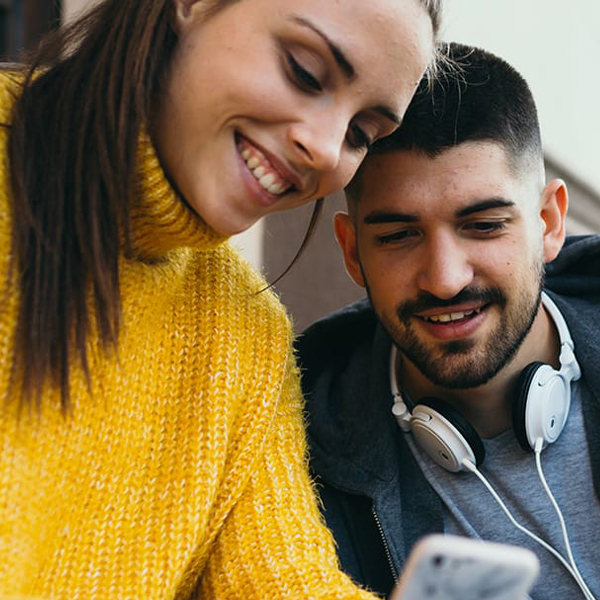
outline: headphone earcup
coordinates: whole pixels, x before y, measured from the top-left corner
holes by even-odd
[[[516,388],[512,414],[513,428],[516,437],[519,443],[524,450],[529,452],[533,452],[533,447],[529,444],[526,427],[526,412],[528,396],[532,381],[539,368],[545,365],[545,363],[539,362],[532,362],[523,369],[519,377]]]
[[[521,373],[517,386],[513,408],[513,428],[518,441],[524,450],[532,452],[537,439],[542,439],[542,449],[559,438],[566,422],[570,406],[570,382],[551,366],[540,362],[532,362]]]
[[[485,455],[485,449],[479,436],[471,424],[455,409],[451,405],[436,398],[422,398],[412,411],[411,424],[411,431],[419,446],[437,463],[444,468],[452,472],[463,470],[462,461],[466,459],[478,466],[482,465]]]

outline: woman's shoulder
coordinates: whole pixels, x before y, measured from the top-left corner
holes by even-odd
[[[226,242],[217,248],[209,259],[213,266],[209,268],[208,276],[210,288],[219,289],[221,301],[232,309],[239,318],[261,319],[286,329],[291,329],[290,319],[286,310],[276,293],[265,278],[230,242]]]
[[[6,155],[6,149],[8,126],[10,122],[13,103],[20,90],[20,78],[18,73],[15,69],[9,70],[4,67],[8,66],[0,63],[0,251],[4,257],[0,259],[0,273],[4,273],[7,264],[8,250],[10,242],[10,219],[9,200],[8,165]],[[0,295],[2,287],[0,283]]]
[[[9,119],[11,110],[15,100],[20,92],[23,80],[23,72],[19,65],[8,63],[0,63],[0,124],[6,124]]]

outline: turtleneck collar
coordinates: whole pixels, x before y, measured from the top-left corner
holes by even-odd
[[[148,133],[142,131],[138,150],[138,159],[140,179],[134,201],[131,208],[131,242],[133,253],[136,257],[147,259],[159,259],[176,248],[191,248],[208,249],[213,248],[224,242],[227,238],[213,230],[194,212],[186,204],[168,182]]]

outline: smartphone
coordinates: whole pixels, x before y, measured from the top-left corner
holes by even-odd
[[[423,537],[415,546],[411,553],[398,583],[390,596],[391,600],[525,600],[538,575],[539,563],[535,554],[526,548],[451,535],[434,534]]]

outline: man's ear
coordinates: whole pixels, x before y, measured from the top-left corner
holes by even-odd
[[[554,179],[543,189],[540,205],[540,215],[544,226],[543,237],[543,245],[545,261],[550,262],[558,255],[564,243],[566,234],[565,230],[566,216],[568,205],[568,194],[566,185],[562,179]]]
[[[359,259],[355,226],[348,214],[344,212],[337,212],[334,216],[334,230],[336,239],[343,253],[346,269],[351,278],[361,287],[366,288],[362,272]]]

